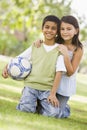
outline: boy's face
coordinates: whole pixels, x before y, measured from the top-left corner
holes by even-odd
[[[57,24],[56,23],[51,21],[47,21],[44,25],[42,29],[43,34],[45,38],[45,39],[50,40],[54,40],[56,36],[57,32]]]

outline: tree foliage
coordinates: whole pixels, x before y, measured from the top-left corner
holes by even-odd
[[[0,34],[1,39],[0,42],[0,53],[7,55],[14,55],[18,52],[19,53],[27,47],[35,40],[40,38],[41,30],[41,25],[42,21],[45,16],[50,14],[54,14],[60,18],[64,15],[71,14],[72,14],[72,11],[70,7],[72,0],[66,0],[68,1],[62,0],[0,0],[0,23],[1,27]],[[82,35],[82,39],[84,40],[86,36],[86,31],[84,30],[83,29],[81,33]]]

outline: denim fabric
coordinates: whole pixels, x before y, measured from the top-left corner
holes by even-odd
[[[63,96],[59,94],[56,95],[59,101],[59,103],[60,104],[59,107],[55,108],[55,112],[54,114],[53,117],[56,117],[56,118],[68,118],[70,116],[70,108],[69,105],[67,105],[67,103],[69,99],[69,97]],[[45,108],[45,111],[44,110],[43,107],[41,105],[40,101],[38,101],[38,107],[37,107],[37,111],[38,113],[43,114],[44,113],[45,116],[45,111],[48,111],[49,112],[47,106],[45,104],[46,108]],[[51,110],[52,111],[52,110]],[[52,114],[52,113],[51,114]],[[52,116],[52,115],[51,116]]]
[[[61,94],[57,94],[57,98],[58,98],[60,104],[59,108],[59,112],[56,117],[59,118],[66,118],[70,116],[70,108],[68,104],[67,103],[69,99],[69,97],[60,95]]]
[[[63,96],[57,94],[57,98],[59,99],[60,103],[60,107],[55,107],[51,105],[52,104],[47,102],[47,98],[49,95],[50,91],[42,91],[33,89],[29,87],[24,87],[23,92],[22,90],[22,95],[19,103],[16,108],[18,110],[22,111],[35,113],[36,111],[37,105],[38,107],[37,100],[39,100],[40,110],[39,108],[39,113],[45,116],[49,116],[58,118],[67,117],[70,115],[68,114],[66,108],[65,110],[66,103],[68,99],[68,97],[64,99]]]

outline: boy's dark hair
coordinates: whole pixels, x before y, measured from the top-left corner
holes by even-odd
[[[59,32],[60,20],[57,16],[53,15],[50,15],[46,16],[43,20],[42,27],[43,29],[44,24],[48,21],[55,22],[57,25],[57,32],[59,35]]]
[[[47,21],[51,21],[57,23],[58,27],[60,23],[60,20],[57,16],[53,15],[49,15],[47,16],[43,19],[42,27],[42,29],[44,25]]]

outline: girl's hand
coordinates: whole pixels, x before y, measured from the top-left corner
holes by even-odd
[[[53,105],[55,107],[59,107],[59,102],[56,96],[51,94],[50,94],[47,99],[47,101]]]
[[[7,64],[2,72],[2,76],[5,78],[8,78],[8,75],[7,66]]]
[[[35,47],[39,48],[41,45],[43,41],[44,40],[38,40],[33,43]]]
[[[58,46],[58,50],[65,56],[68,55],[68,50],[66,46],[61,44]]]

